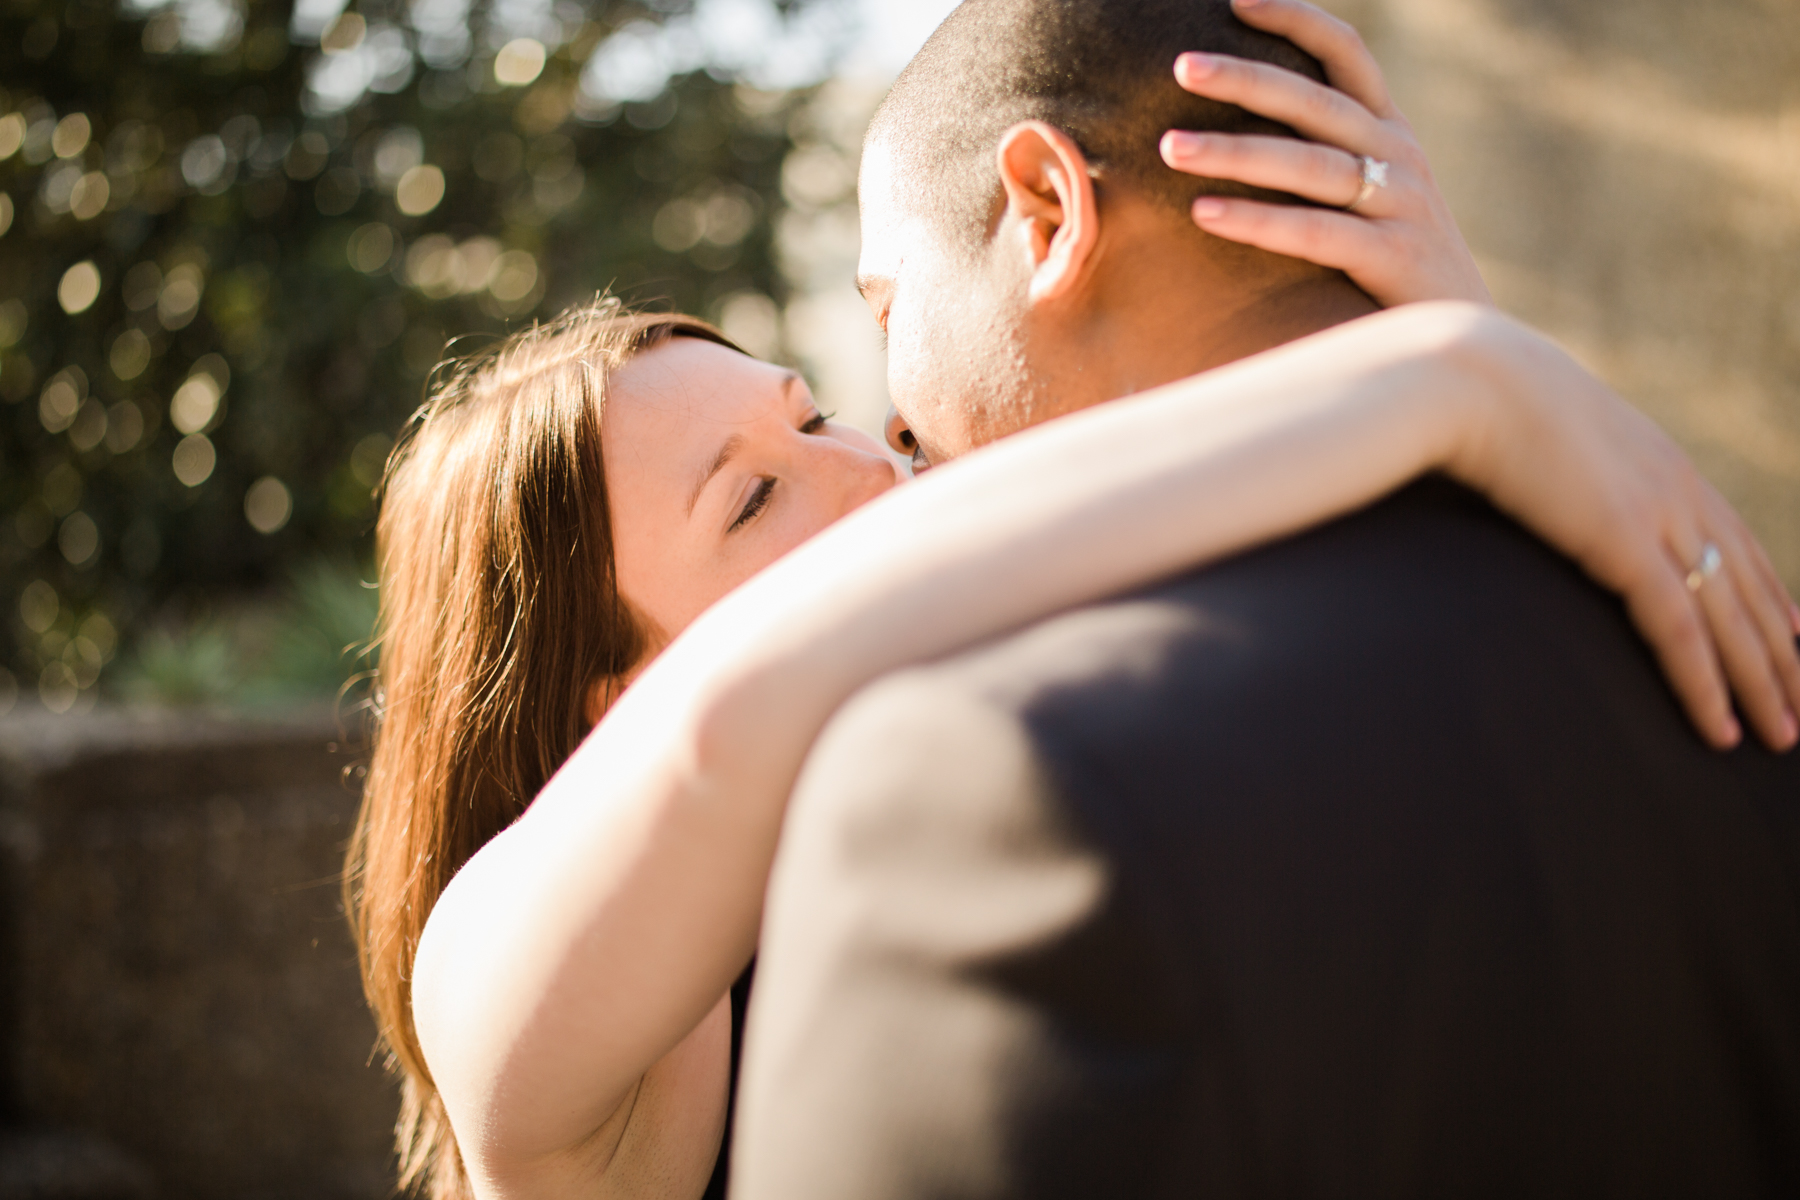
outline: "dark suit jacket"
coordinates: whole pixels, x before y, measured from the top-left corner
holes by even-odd
[[[741,1085],[733,1200],[911,1200],[915,1198],[1800,1195],[1800,757],[1704,749],[1614,599],[1466,492],[1431,480],[1350,519],[1135,596],[1070,614],[946,662],[888,677],[849,703],[820,742],[798,788],[772,887]]]

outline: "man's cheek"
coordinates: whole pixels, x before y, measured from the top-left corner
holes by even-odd
[[[932,358],[914,340],[897,338],[890,330],[887,352],[887,371],[890,399],[902,413],[910,414],[918,412],[922,403],[931,400],[932,381],[929,377],[929,368]]]

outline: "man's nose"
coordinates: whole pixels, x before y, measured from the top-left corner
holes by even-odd
[[[908,423],[895,407],[891,404],[884,424],[885,440],[892,449],[908,457],[915,456],[918,445]]]

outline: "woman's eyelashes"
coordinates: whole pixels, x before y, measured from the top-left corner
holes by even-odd
[[[728,532],[736,531],[755,519],[769,505],[777,480],[773,477],[762,477],[745,506],[729,528]],[[798,427],[801,433],[811,435],[823,435],[826,431],[828,417],[816,410]]]
[[[729,528],[728,532],[738,530],[756,518],[767,506],[772,496],[776,481],[773,477],[764,477],[758,484],[740,514]]]

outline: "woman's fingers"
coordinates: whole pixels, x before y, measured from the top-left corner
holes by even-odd
[[[1281,137],[1169,131],[1160,143],[1163,160],[1172,168],[1210,179],[1225,179],[1298,196],[1343,209],[1360,195],[1362,184],[1362,162],[1356,156],[1328,146]],[[1370,200],[1383,195],[1386,189],[1378,189]]]
[[[1302,0],[1234,0],[1233,7],[1240,19],[1255,28],[1285,38],[1320,61],[1332,85],[1384,119],[1399,118],[1381,70],[1354,27]]]
[[[1698,598],[1719,652],[1720,661],[1737,702],[1737,708],[1760,738],[1774,749],[1786,749],[1785,700],[1773,674],[1765,641],[1747,613],[1734,580],[1714,580],[1701,589]]]
[[[1705,614],[1670,563],[1651,564],[1638,585],[1623,588],[1632,619],[1650,644],[1688,715],[1707,742],[1720,750],[1734,748],[1741,740],[1741,728],[1732,711],[1729,691]]]
[[[1375,225],[1354,215],[1326,210],[1233,198],[1206,196],[1194,202],[1192,218],[1205,231],[1216,236],[1356,274],[1378,263],[1383,253],[1384,237]]]
[[[1785,751],[1792,742],[1784,692],[1775,674],[1767,642],[1746,608],[1737,573],[1728,565],[1710,577],[1702,580],[1695,593],[1712,633],[1724,669],[1742,712],[1761,739],[1772,748]],[[1720,550],[1721,555],[1742,553],[1733,542]]]
[[[1756,723],[1773,749],[1785,750],[1800,740],[1800,655],[1791,628],[1791,600],[1753,535],[1723,499],[1713,492],[1710,498],[1709,528],[1720,531],[1716,541],[1731,584],[1761,652],[1761,670],[1767,675],[1773,696],[1763,701],[1764,717]],[[1703,591],[1718,579],[1701,582]]]
[[[1304,137],[1380,158],[1393,158],[1399,155],[1388,130],[1370,110],[1348,96],[1283,68],[1228,56],[1188,52],[1178,57],[1174,76],[1181,87],[1191,93],[1238,106],[1289,126]]]
[[[1796,733],[1800,735],[1800,641],[1793,628],[1792,601],[1780,586],[1778,579],[1774,580],[1774,591],[1769,591],[1769,581],[1759,579],[1758,603],[1753,614],[1766,641],[1775,673],[1785,698],[1787,718],[1796,725]]]
[[[1671,497],[1688,499],[1689,506],[1677,502],[1669,535],[1670,566],[1704,617],[1738,708],[1764,743],[1777,751],[1789,750],[1800,736],[1787,683],[1793,651],[1792,640],[1783,636],[1785,591],[1770,592],[1756,563],[1761,550],[1739,517],[1714,490],[1686,467],[1666,491]]]

